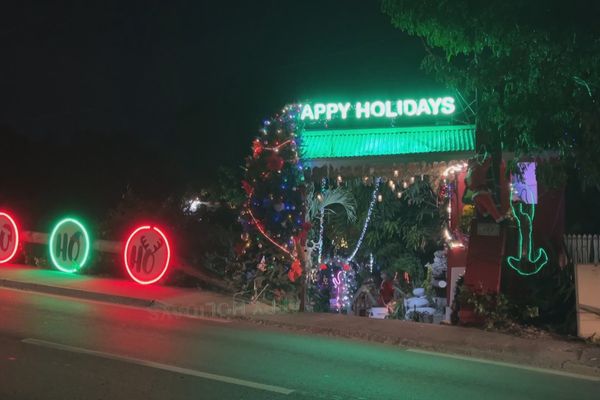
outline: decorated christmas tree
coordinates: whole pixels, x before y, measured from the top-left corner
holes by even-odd
[[[247,196],[240,218],[244,227],[243,242],[239,251],[240,257],[246,260],[249,267],[245,272],[245,279],[252,284],[255,292],[259,292],[269,285],[268,292],[290,290],[290,283],[297,282],[304,272],[303,247],[310,225],[305,222],[304,197],[305,192],[303,171],[298,152],[298,145],[296,136],[298,107],[288,106],[272,119],[265,121],[259,137],[252,142],[252,153],[246,160],[244,180],[242,184]]]

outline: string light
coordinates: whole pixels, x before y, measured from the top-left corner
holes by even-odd
[[[320,266],[322,259],[323,240],[324,230],[324,206],[322,205],[319,210],[320,214],[319,219],[320,225],[319,229],[318,250],[318,262]],[[321,184],[321,189],[323,192],[326,188],[326,180],[327,179],[323,178]]]
[[[375,186],[372,194],[372,198],[368,209],[367,216],[360,235],[355,248],[351,255],[347,258],[346,262],[349,263],[353,260],[360,248],[364,239],[368,226],[370,222],[373,210],[375,205],[378,198],[378,194],[379,188],[381,181],[381,177],[377,177],[375,180]]]
[[[254,216],[250,208],[247,211],[257,229],[266,239],[285,253],[293,259],[295,259],[295,258],[289,250],[278,243],[267,234],[262,226],[262,225]]]

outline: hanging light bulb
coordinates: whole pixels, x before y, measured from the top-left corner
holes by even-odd
[[[398,170],[394,170],[393,175],[394,173],[394,177],[398,177],[399,175],[399,171]]]
[[[415,181],[415,177],[414,176],[410,178],[410,182],[412,185]]]
[[[402,193],[403,192],[399,191],[397,193],[397,198],[400,199],[402,198]]]
[[[338,184],[341,184],[342,182],[342,177],[343,176],[339,175],[338,174],[337,179]]]
[[[405,181],[403,181],[403,187],[405,190],[408,186],[408,183]]]
[[[378,202],[382,202],[383,200],[383,196],[380,194],[377,195],[377,200]]]

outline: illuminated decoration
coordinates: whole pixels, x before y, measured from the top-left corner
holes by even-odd
[[[59,270],[63,272],[72,273],[77,271],[84,266],[89,257],[91,244],[89,236],[84,226],[77,220],[73,218],[64,218],[56,224],[50,235],[49,244],[49,251],[51,260],[54,266]]]
[[[532,203],[527,205],[522,202],[518,204],[518,211],[514,208],[513,200],[510,203],[512,214],[517,222],[518,234],[518,257],[511,256],[507,257],[507,262],[509,266],[522,276],[530,276],[538,273],[548,262],[548,255],[544,249],[540,248],[535,251],[532,234],[533,228],[533,223],[535,215],[535,204]],[[533,270],[529,271],[523,270],[523,263],[533,266]],[[511,191],[514,190],[511,186]]]
[[[298,145],[296,135],[300,109],[295,105],[289,105],[271,119],[264,121],[260,136],[255,138],[252,143],[252,153],[246,160],[244,178],[242,185],[247,197],[239,218],[247,235],[243,245],[239,247],[238,255],[249,260],[260,260],[263,255],[267,254],[272,257],[272,268],[282,274],[287,272],[289,280],[294,282],[302,275],[304,268],[298,254],[305,245],[311,225],[305,221],[305,211],[304,204],[305,188],[303,166],[298,153]],[[273,250],[284,254],[277,256],[271,254]]]
[[[4,211],[0,211],[0,264],[8,262],[13,259],[17,252],[19,244],[19,229],[13,217]]]
[[[346,263],[350,263],[354,258],[358,252],[361,246],[363,241],[369,224],[371,219],[372,213],[378,198],[378,194],[379,188],[381,181],[381,177],[377,177],[375,180],[375,186],[372,195],[371,201],[367,212],[367,216],[360,235],[355,248],[348,259],[347,257]]]
[[[475,125],[448,125],[444,126],[430,126],[408,127],[340,129],[331,130],[327,129],[312,130],[307,129],[303,131],[300,146],[302,156],[305,160],[351,157],[381,156],[449,152],[470,152],[475,150]]]
[[[137,228],[130,234],[126,242],[123,255],[126,269],[130,277],[136,282],[142,285],[146,285],[156,283],[164,276],[168,269],[171,258],[171,248],[168,240],[165,234],[159,228],[149,225],[145,225]]]
[[[321,206],[319,212],[319,236],[317,245],[318,247],[318,263],[322,262],[323,239],[324,231],[324,222],[325,210],[323,206]],[[322,178],[321,192],[324,192],[326,189],[326,178]],[[338,182],[341,181],[341,177],[338,175]]]
[[[341,308],[342,304],[342,297],[344,288],[343,287],[343,281],[344,281],[342,277],[344,275],[344,271],[340,270],[335,277],[332,278],[333,285],[336,292],[336,306],[338,309]]]
[[[271,243],[282,251],[293,259],[295,259],[295,258],[289,250],[270,237],[270,236],[265,230],[261,223],[254,216],[251,210],[248,210],[248,214],[249,214],[256,228],[261,234],[264,238],[265,238]]]
[[[444,97],[394,100],[379,100],[353,103],[347,102],[317,103],[301,105],[300,120],[310,120],[315,121],[319,120],[346,119],[350,117],[357,119],[370,119],[377,118],[394,119],[402,117],[449,115],[453,114],[456,110],[455,98],[448,96]]]

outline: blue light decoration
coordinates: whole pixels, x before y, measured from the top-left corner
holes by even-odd
[[[319,229],[319,237],[317,245],[318,247],[318,263],[321,264],[322,260],[323,239],[324,231],[324,217],[325,211],[323,206],[321,206],[320,210],[319,221],[320,224]],[[323,178],[321,184],[321,193],[323,193],[326,189],[326,180],[327,179]]]
[[[368,209],[367,216],[360,235],[355,247],[353,251],[350,256],[346,259],[346,263],[350,263],[354,258],[358,252],[361,246],[371,219],[372,213],[376,203],[381,182],[381,177],[377,177],[375,180],[375,186],[372,194],[372,198]]]

